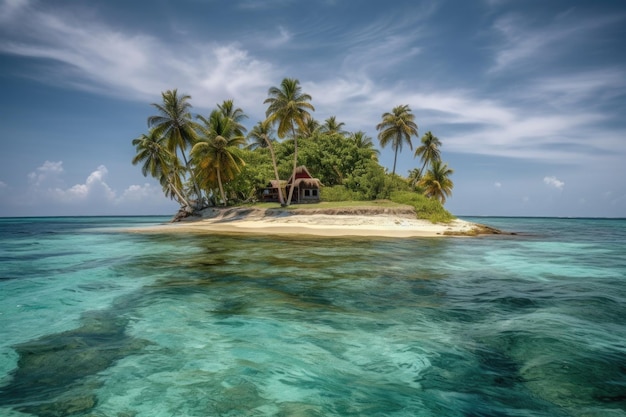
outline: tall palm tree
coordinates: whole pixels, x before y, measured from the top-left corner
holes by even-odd
[[[224,116],[231,118],[234,123],[233,128],[237,136],[245,136],[247,129],[243,126],[242,121],[248,117],[241,108],[234,108],[234,102],[231,98],[230,100],[224,100],[223,105],[218,105],[218,109],[222,112]]]
[[[371,137],[367,136],[366,132],[358,131],[352,134],[351,138],[355,144],[359,149],[366,149],[371,151],[371,159],[377,161],[379,156],[380,152],[379,150],[375,148]]]
[[[280,138],[284,138],[289,131],[292,135],[294,140],[294,161],[293,165],[292,178],[295,178],[297,167],[297,155],[298,151],[296,129],[296,124],[300,129],[305,130],[307,121],[311,118],[309,111],[315,110],[311,102],[311,96],[302,92],[301,87],[297,79],[286,78],[282,80],[280,87],[271,87],[268,91],[268,97],[263,104],[269,104],[266,114],[268,121],[273,124],[278,123],[277,133]],[[292,186],[289,191],[289,195],[285,204],[289,205],[292,199],[294,187]]]
[[[217,183],[223,203],[227,205],[227,201],[222,182],[232,180],[240,171],[240,167],[246,164],[236,153],[236,149],[245,143],[245,138],[237,133],[237,125],[232,118],[226,116],[219,110],[213,110],[208,119],[198,115],[203,124],[200,128],[201,137],[191,150],[191,154],[198,171],[199,176],[205,184]]]
[[[165,138],[156,134],[154,130],[150,130],[148,134],[143,134],[139,137],[133,140],[132,143],[136,148],[137,153],[133,159],[131,164],[136,165],[143,162],[142,173],[145,177],[149,174],[153,177],[159,180],[167,197],[174,198],[183,206],[190,207],[188,200],[185,196],[183,190],[181,176],[182,176],[180,163],[176,157],[169,151],[165,145]]]
[[[158,114],[147,118],[148,126],[153,129],[157,135],[165,138],[168,150],[175,154],[179,149],[182,156],[186,170],[189,169],[189,163],[185,153],[186,148],[193,146],[197,139],[197,134],[198,124],[193,121],[190,111],[191,105],[189,101],[192,97],[184,94],[179,96],[176,89],[162,92],[163,104],[153,103],[152,105],[157,109]],[[199,187],[192,171],[191,177],[198,199],[201,200],[201,196]]]
[[[343,126],[346,124],[342,122],[337,122],[336,116],[332,116],[325,120],[324,124],[322,125],[320,129],[323,133],[332,134],[337,134],[342,136],[346,135],[347,131],[343,130]]]
[[[382,115],[382,122],[375,127],[379,131],[378,138],[382,147],[384,147],[390,142],[395,153],[392,174],[395,177],[395,173],[398,151],[402,151],[403,142],[407,142],[412,151],[411,136],[418,136],[418,126],[414,121],[415,117],[412,113],[409,105],[401,105],[393,108],[391,113],[387,112]]]
[[[427,131],[421,139],[421,144],[415,151],[415,157],[419,156],[422,161],[423,161],[423,165],[420,171],[424,175],[424,170],[427,164],[432,164],[434,161],[441,160],[441,154],[439,148],[441,144],[440,140],[436,136],[432,135],[431,131]]]
[[[447,164],[443,163],[439,160],[434,160],[431,165],[430,169],[422,178],[418,183],[419,186],[424,188],[424,194],[430,198],[435,198],[445,205],[446,198],[450,196],[454,185],[452,181],[449,177],[454,171],[449,168]]]
[[[280,205],[284,204],[284,199],[281,186],[280,185],[280,179],[278,171],[276,158],[272,143],[272,136],[274,131],[270,122],[267,119],[256,124],[248,135],[248,139],[253,141],[248,146],[248,148],[255,149],[259,147],[268,148],[271,156],[276,180],[277,184],[279,184],[278,189],[278,194]]]

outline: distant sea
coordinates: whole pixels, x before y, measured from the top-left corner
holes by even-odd
[[[518,235],[427,239],[276,237],[229,235],[135,234],[119,229],[169,221],[169,217],[0,218],[0,417],[10,417],[332,416],[546,416],[626,416],[626,220],[530,218],[468,218]]]

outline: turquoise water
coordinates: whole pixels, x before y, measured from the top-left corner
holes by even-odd
[[[513,236],[426,239],[336,238],[136,234],[122,232],[117,228],[166,221],[166,217],[0,219],[0,416],[176,417],[180,416],[626,416],[626,220],[483,218],[473,220],[520,234]]]

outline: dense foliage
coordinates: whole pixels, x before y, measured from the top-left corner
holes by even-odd
[[[449,177],[453,172],[441,159],[440,140],[427,131],[415,153],[422,167],[410,170],[407,179],[395,173],[395,159],[404,142],[412,149],[411,136],[417,136],[417,125],[408,105],[397,106],[390,112],[383,113],[382,120],[377,126],[380,145],[391,144],[394,151],[394,171],[390,174],[378,162],[379,151],[363,131],[351,133],[344,129],[345,124],[331,116],[322,123],[314,119],[310,96],[302,92],[298,79],[284,79],[280,86],[269,88],[267,119],[257,123],[247,136],[242,120],[247,117],[242,109],[236,107],[232,100],[226,100],[207,116],[191,114],[190,95],[179,95],[176,90],[162,92],[163,104],[153,104],[158,114],[148,118],[149,132],[132,141],[137,153],[132,164],[141,164],[143,174],[155,177],[161,184],[166,195],[180,203],[183,210],[192,211],[208,205],[225,205],[256,201],[270,180],[288,180],[296,166],[304,165],[324,186],[321,191],[321,199],[327,201],[390,199],[396,202],[413,205],[420,216],[443,221],[451,220],[451,215],[441,206],[451,194],[453,184]],[[281,203],[285,200],[281,192]]]

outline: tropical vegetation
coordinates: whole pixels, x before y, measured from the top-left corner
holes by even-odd
[[[412,138],[418,138],[418,127],[409,105],[399,105],[384,113],[376,127],[380,147],[390,145],[395,155],[391,174],[379,163],[380,151],[369,136],[362,130],[350,132],[336,116],[330,116],[321,122],[312,117],[315,110],[311,96],[303,91],[299,80],[285,77],[279,85],[268,89],[265,119],[252,124],[249,133],[245,125],[248,115],[231,99],[223,101],[206,116],[191,113],[191,96],[179,93],[176,89],[161,93],[162,103],[153,103],[156,114],[147,118],[148,130],[132,141],[136,154],[131,163],[141,166],[142,175],[154,177],[160,184],[165,195],[179,203],[183,212],[191,213],[208,206],[231,205],[255,202],[271,180],[278,185],[280,203],[287,207],[292,200],[293,187],[289,187],[289,195],[285,195],[287,180],[294,175],[298,166],[304,166],[323,183],[321,198],[325,202],[378,200],[385,199],[415,206],[419,214],[442,222],[452,217],[442,206],[452,194],[453,184],[450,178],[454,171],[441,161],[441,141],[429,131],[422,138],[413,155],[420,165],[409,171],[407,177],[396,174],[397,160],[405,145],[413,150]]]

